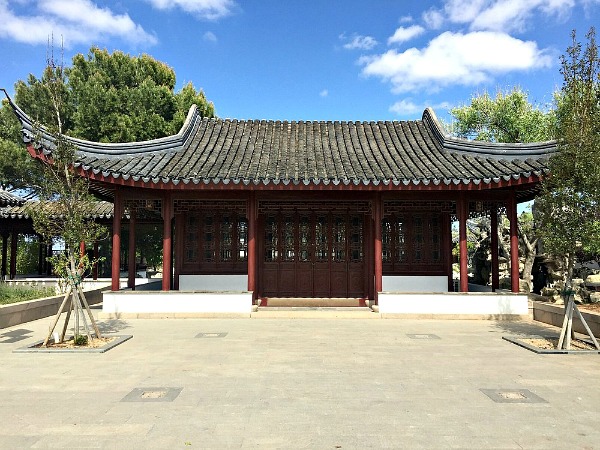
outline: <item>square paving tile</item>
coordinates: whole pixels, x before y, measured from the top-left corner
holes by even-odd
[[[147,387],[143,388],[135,388],[120,401],[122,402],[172,402],[179,395],[183,388],[175,387]]]
[[[225,337],[229,333],[225,332],[202,332],[204,333],[200,333],[195,336],[197,338],[221,338]]]
[[[547,401],[526,389],[480,389],[480,391],[486,395],[496,403],[547,403]]]
[[[440,337],[434,334],[407,334],[406,336],[412,339],[429,340],[427,339],[437,340],[441,339]]]

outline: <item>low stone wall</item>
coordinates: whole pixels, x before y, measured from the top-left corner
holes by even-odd
[[[556,305],[544,302],[537,301],[533,301],[533,318],[538,321],[558,327],[562,327],[564,316],[564,307],[561,305]],[[600,314],[588,312],[581,309],[580,310],[595,337],[600,337]],[[573,327],[576,332],[587,334],[587,333],[581,322],[575,312],[573,320]]]
[[[104,291],[103,296],[103,309],[99,316],[104,319],[121,318],[163,318],[208,317],[249,317],[252,310],[252,292],[244,291],[214,292],[200,291]]]
[[[499,293],[407,293],[381,292],[378,296],[378,305],[380,314],[385,317],[432,318],[463,319],[488,319],[497,320],[523,318],[528,316],[528,300],[525,294]]]
[[[60,305],[64,298],[64,294],[51,297],[32,300],[6,305],[0,305],[0,329],[51,316],[56,314]],[[105,287],[93,290],[84,292],[87,300],[90,305],[96,304],[102,302],[102,293],[105,289]]]

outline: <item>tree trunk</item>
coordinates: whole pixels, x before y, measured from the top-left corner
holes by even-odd
[[[523,271],[522,278],[526,283],[528,287],[528,292],[532,292],[532,282],[531,277],[533,266],[537,252],[537,247],[538,237],[531,242],[530,242],[527,236],[523,233],[521,233],[522,240],[525,245],[525,256],[524,267]]]

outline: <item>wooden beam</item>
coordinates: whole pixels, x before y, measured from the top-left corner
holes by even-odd
[[[510,248],[511,270],[511,290],[514,294],[519,292],[519,255],[518,238],[517,215],[517,207],[514,190],[509,197],[507,204],[507,213],[510,224]]]
[[[135,291],[136,262],[136,250],[135,239],[136,235],[135,231],[136,223],[136,213],[135,209],[131,209],[130,213],[129,226],[129,232],[128,239],[129,237],[128,254],[128,287]]]
[[[257,273],[257,210],[256,199],[254,193],[250,193],[247,203],[248,235],[248,252],[247,256],[248,278],[248,291],[253,292],[253,299],[257,299],[258,294]]]
[[[459,223],[459,254],[460,276],[460,292],[468,292],[468,263],[467,234],[466,223],[468,216],[468,203],[463,195],[460,195],[457,204],[457,212]]]
[[[115,189],[114,213],[113,211],[112,247],[111,270],[111,289],[117,292],[120,288],[120,258],[121,236],[121,227],[122,201],[120,189]]]
[[[169,291],[171,288],[171,271],[172,263],[171,265],[172,251],[172,228],[171,224],[172,218],[172,198],[168,195],[163,198],[162,212],[163,216],[163,262],[162,291]]]
[[[383,216],[381,196],[380,194],[375,194],[373,201],[374,229],[374,240],[373,244],[374,252],[374,299],[377,304],[378,298],[377,300],[378,293],[382,291],[382,273],[383,269],[382,258],[382,222]]]

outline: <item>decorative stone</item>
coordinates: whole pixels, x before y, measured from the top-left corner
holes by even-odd
[[[600,284],[600,274],[591,274],[593,275],[588,275],[588,276],[585,280],[585,284]]]

